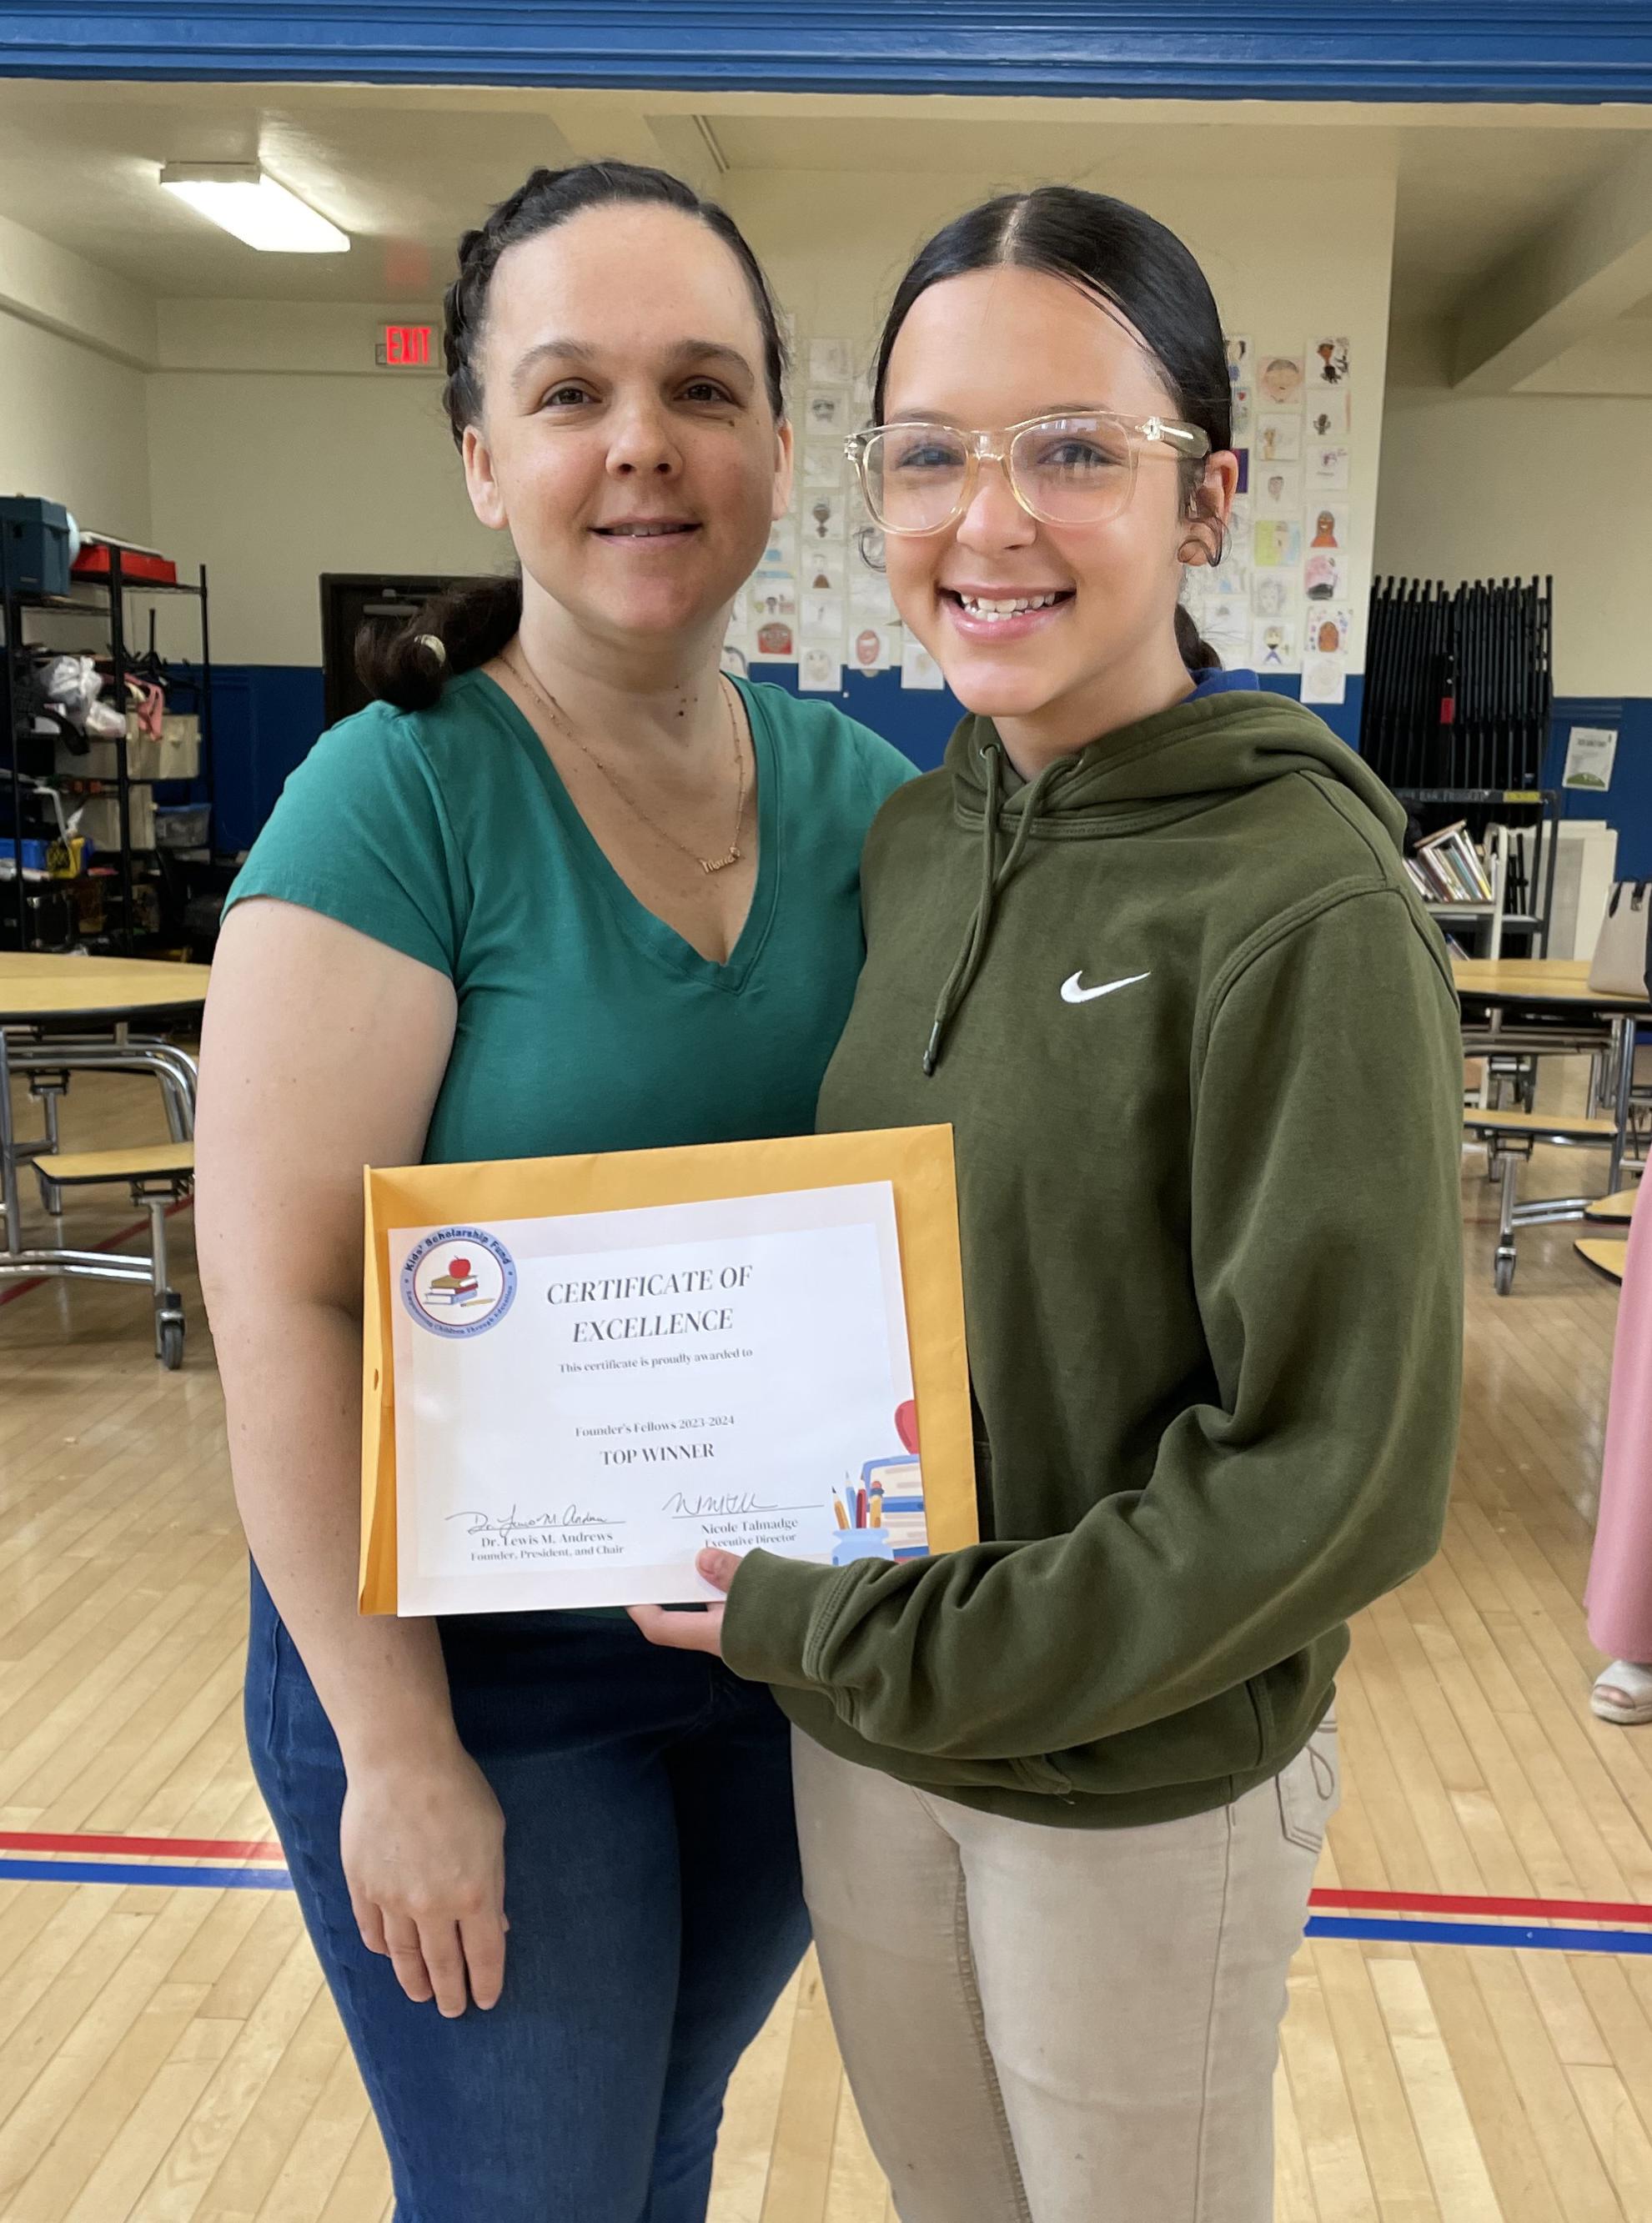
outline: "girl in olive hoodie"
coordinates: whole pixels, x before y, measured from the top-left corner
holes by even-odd
[[[1218,671],[1178,605],[1184,570],[1220,557],[1237,476],[1222,329],[1207,285],[1182,243],[1141,212],[1076,189],[1044,188],[969,211],[925,247],[898,292],[879,353],[874,429],[854,443],[900,609],[969,710],[939,771],[900,790],[876,821],[863,866],[869,961],[819,1105],[826,1129],[951,1122],[957,1149],[982,1543],[930,1562],[825,1568],[755,1554],[701,1562],[729,1601],[705,1616],[638,1612],[656,1640],[703,1645],[775,1691],[791,1716],[805,1885],[852,2087],[905,2223],[1263,2223],[1272,2214],[1271,2088],[1286,1979],[1338,1785],[1332,1690],[1351,1615],[1427,1561],[1443,1521],[1460,1386],[1460,1046],[1447,960],[1400,866],[1403,816],[1354,754],[1302,706]]]

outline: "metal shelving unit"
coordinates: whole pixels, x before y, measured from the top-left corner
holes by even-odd
[[[28,795],[21,759],[24,739],[17,731],[18,680],[26,618],[33,612],[102,619],[114,678],[110,699],[124,708],[127,680],[135,663],[128,650],[128,599],[187,597],[198,602],[199,617],[201,749],[199,775],[211,809],[215,803],[208,580],[204,564],[195,582],[160,583],[126,577],[121,548],[110,543],[110,568],[105,576],[76,579],[65,596],[13,589],[3,536],[0,536],[0,620],[6,713],[7,760],[0,773],[9,780],[12,830],[9,844],[0,839],[0,856],[9,847],[13,863],[14,921],[18,948],[30,948],[28,916],[29,897],[22,866],[25,801]],[[121,840],[118,860],[121,919],[109,937],[122,954],[131,955],[145,938],[135,929],[135,853],[131,839],[131,801],[134,791],[173,783],[133,778],[124,732],[114,747]],[[101,790],[108,782],[79,782],[74,775],[54,771],[29,780],[79,792],[81,784]]]
[[[1394,790],[1397,799],[1416,813],[1440,808],[1467,814],[1476,841],[1483,843],[1490,823],[1500,823],[1510,835],[1532,835],[1529,885],[1542,891],[1535,909],[1513,913],[1506,910],[1507,858],[1503,859],[1494,900],[1488,904],[1462,904],[1429,902],[1426,907],[1442,926],[1474,923],[1484,944],[1475,954],[1489,957],[1500,954],[1503,935],[1513,931],[1533,937],[1526,954],[1544,954],[1552,916],[1561,798],[1559,790],[1403,788]],[[1524,825],[1510,823],[1503,814],[1511,809],[1537,812],[1535,818]]]

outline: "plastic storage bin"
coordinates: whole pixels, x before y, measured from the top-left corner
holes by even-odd
[[[156,847],[181,849],[205,847],[210,841],[211,805],[191,805],[161,808],[155,811],[155,838]]]
[[[89,797],[82,807],[81,829],[91,838],[99,852],[117,853],[122,846],[118,794],[110,793]],[[150,850],[156,846],[155,809],[148,790],[136,787],[129,793],[131,846],[136,850]]]
[[[60,505],[35,497],[0,496],[0,535],[3,535],[6,575],[13,594],[67,595],[70,584],[70,529],[68,512]]]

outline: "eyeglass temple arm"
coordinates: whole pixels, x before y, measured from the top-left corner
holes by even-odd
[[[1212,452],[1212,444],[1208,436],[1199,428],[1153,416],[1145,420],[1142,428],[1144,438],[1151,442],[1164,442],[1190,458],[1201,458]]]

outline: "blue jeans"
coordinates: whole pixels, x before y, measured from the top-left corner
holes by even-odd
[[[255,1775],[279,1833],[307,1925],[346,2029],[392,2161],[398,2223],[702,2223],[727,2079],[801,1957],[808,1936],[798,1873],[786,1725],[766,1688],[742,1684],[706,1655],[655,1649],[621,1620],[551,1614],[449,1619],[442,1632],[457,1729],[505,1811],[508,1941],[504,1994],[495,2009],[451,2020],[404,1996],[388,1961],[366,1950],[357,1932],[338,1855],[345,1779],[337,1744],[300,1659],[255,1569],[246,1695],[246,1724]]]

